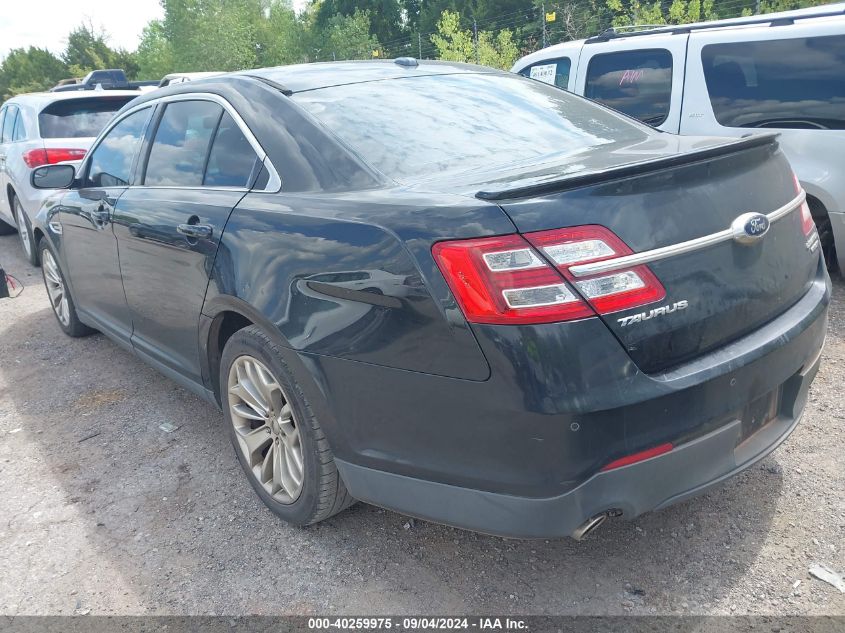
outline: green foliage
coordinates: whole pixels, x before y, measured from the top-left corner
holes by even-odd
[[[122,50],[115,50],[109,47],[105,33],[94,31],[93,26],[83,24],[69,33],[67,46],[62,56],[63,60],[71,77],[82,77],[92,70],[112,68],[121,68],[125,70],[128,78],[134,78],[138,70],[138,66],[133,53]]]
[[[22,48],[11,50],[0,67],[0,99],[5,100],[10,97],[22,93],[46,90],[52,87],[60,80],[68,76],[68,72],[65,63],[47,50],[29,46],[28,50]]]
[[[519,56],[519,49],[514,41],[512,32],[507,29],[500,30],[495,36],[490,31],[479,31],[477,35],[477,45],[473,31],[460,28],[460,17],[456,12],[444,11],[438,25],[438,33],[431,36],[431,40],[437,49],[439,59],[450,61],[471,62],[503,69],[509,69]]]
[[[336,19],[338,15],[348,18],[353,18],[358,14],[368,15],[369,23],[368,33],[381,42],[392,42],[402,38],[406,35],[401,13],[399,0],[323,0],[316,5],[315,23],[317,32],[333,32],[337,23]],[[358,38],[358,33],[350,26],[350,34]],[[331,26],[334,20],[335,26]]]
[[[763,14],[768,13],[785,11],[828,4],[830,0],[761,0],[759,6],[759,13]],[[747,8],[743,11],[743,15],[748,16],[755,14],[750,8]]]
[[[136,52],[136,59],[139,67],[138,78],[147,80],[160,79],[165,75],[173,71],[174,63],[174,57],[172,48],[166,36],[162,22],[157,20],[151,22],[144,27],[139,45]]]
[[[368,59],[372,57],[374,51],[380,51],[379,41],[374,35],[370,35],[370,20],[368,12],[357,11],[349,16],[338,14],[331,18],[325,28],[321,31],[322,37],[320,38],[324,47],[319,53],[319,58],[323,60],[334,59]]]

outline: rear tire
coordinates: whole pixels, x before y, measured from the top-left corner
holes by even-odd
[[[837,255],[832,226],[826,208],[815,198],[808,197],[807,201],[811,211],[812,216],[818,232],[822,251],[828,271],[832,274],[839,270]],[[845,271],[839,271],[844,274]]]
[[[32,228],[28,218],[17,196],[12,196],[12,207],[17,224],[17,228],[21,242],[22,249],[25,257],[29,263],[35,266],[39,266],[39,254],[34,240]]]
[[[220,369],[220,393],[228,433],[238,459],[252,486],[266,506],[285,521],[298,526],[310,525],[326,519],[352,505],[355,501],[349,494],[339,474],[328,442],[303,393],[284,360],[279,346],[257,326],[249,326],[233,334],[226,344],[222,355]]]
[[[51,308],[63,332],[69,336],[76,338],[86,336],[97,332],[81,322],[78,318],[74,303],[66,284],[56,256],[46,239],[42,239],[39,244],[40,261],[42,262],[42,274]]]

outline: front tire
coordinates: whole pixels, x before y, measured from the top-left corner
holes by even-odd
[[[95,330],[82,323],[78,318],[74,303],[54,253],[46,239],[42,239],[39,244],[40,254],[40,260],[42,264],[42,274],[50,303],[62,331],[69,336],[76,338],[93,334]]]
[[[17,225],[17,228],[24,254],[28,262],[34,266],[39,266],[39,255],[34,241],[33,232],[27,216],[17,196],[14,196],[12,200],[13,206],[13,210]]]
[[[226,344],[221,358],[220,393],[229,435],[239,461],[256,493],[273,512],[289,523],[301,526],[313,524],[333,516],[354,503],[338,472],[327,440],[305,397],[284,360],[278,345],[257,326],[250,326],[235,333]]]

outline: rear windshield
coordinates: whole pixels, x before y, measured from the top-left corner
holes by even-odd
[[[702,61],[708,90],[715,117],[721,125],[731,127],[817,129],[845,129],[845,35],[706,45],[702,51]]]
[[[112,116],[134,97],[130,96],[107,97],[72,99],[58,101],[46,107],[39,115],[39,125],[42,138],[73,138],[96,137],[110,120]]]
[[[571,152],[612,142],[644,140],[649,134],[648,128],[560,89],[515,75],[473,74],[455,74],[415,77],[337,86],[296,93],[293,98],[325,124],[372,166],[398,181],[418,181],[445,171],[464,171],[499,163],[511,163],[557,153]]]

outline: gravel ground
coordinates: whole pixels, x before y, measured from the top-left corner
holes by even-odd
[[[38,270],[23,262],[15,236],[0,237],[0,262],[27,286],[23,296],[0,304],[0,614],[293,614],[332,613],[701,614],[845,614],[845,594],[807,574],[814,561],[845,572],[845,468],[843,461],[845,414],[845,283],[836,281],[825,357],[804,420],[790,439],[771,456],[710,494],[630,522],[611,520],[585,540],[519,541],[489,537],[418,521],[362,503],[322,524],[304,530],[286,526],[260,504],[238,466],[218,412],[99,335],[75,340],[62,335],[50,310]],[[163,422],[178,426],[174,433],[161,430]]]

